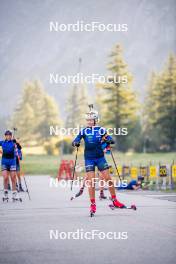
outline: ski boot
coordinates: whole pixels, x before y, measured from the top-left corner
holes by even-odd
[[[91,203],[90,208],[90,217],[93,217],[95,215],[96,209],[96,204],[95,203]]]
[[[12,201],[15,202],[17,201],[22,202],[22,198],[19,197],[17,191],[14,191],[12,194]]]
[[[121,203],[115,198],[113,200],[112,198],[113,206],[116,208],[122,208],[120,209],[125,208],[125,205]]]
[[[8,194],[8,190],[4,190],[4,195],[2,199],[4,203],[5,201],[8,202],[9,201]]]
[[[105,196],[103,191],[100,191],[100,195],[99,198],[100,200],[107,199],[107,197]]]

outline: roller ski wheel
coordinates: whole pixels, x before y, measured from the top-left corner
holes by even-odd
[[[4,202],[8,202],[9,200],[9,198],[3,197],[2,200]]]
[[[132,204],[131,207],[131,209],[136,210],[137,210],[137,209],[136,205]]]
[[[95,216],[95,212],[90,212],[90,217],[94,217]]]
[[[12,198],[12,201],[15,202],[22,202],[22,198]]]

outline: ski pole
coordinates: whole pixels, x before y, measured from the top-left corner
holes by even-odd
[[[71,184],[71,192],[72,190],[73,184],[75,172],[76,165],[77,161],[78,149],[80,147],[77,147],[75,160],[73,172]]]
[[[118,170],[117,165],[115,161],[114,157],[111,146],[110,149],[110,151],[112,159],[114,163],[118,177],[119,177],[120,181],[122,181],[121,177]]]
[[[15,140],[15,132],[17,132],[17,128],[14,127],[13,130],[14,131],[13,136]]]
[[[26,180],[24,175],[23,173],[24,184],[25,182],[26,191],[28,194],[29,200],[31,200],[30,194],[28,188]]]

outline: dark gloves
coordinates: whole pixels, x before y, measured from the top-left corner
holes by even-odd
[[[109,139],[105,140],[104,141],[104,142],[110,145],[111,144],[115,144],[114,140],[111,139],[107,140]]]
[[[15,143],[18,149],[21,150],[22,148],[20,144],[15,140],[17,139],[13,139],[13,143]]]
[[[80,143],[78,142],[74,142],[73,140],[72,145],[74,147],[79,147],[80,145]]]

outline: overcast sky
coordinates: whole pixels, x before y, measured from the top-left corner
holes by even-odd
[[[80,0],[29,0],[0,0],[0,82],[0,115],[3,116],[12,112],[17,102],[23,85],[26,80],[40,79],[44,84],[45,88],[50,95],[54,96],[57,102],[62,108],[61,112],[64,112],[64,105],[70,85],[51,85],[48,80],[50,72],[56,72],[67,75],[75,73],[78,66],[78,58],[82,57],[82,65],[81,70],[85,75],[95,73],[103,74],[107,73],[106,66],[108,62],[108,56],[112,48],[115,44],[120,43],[124,48],[124,58],[129,65],[129,69],[134,76],[134,87],[139,93],[142,98],[149,75],[152,70],[160,70],[163,64],[166,60],[170,52],[175,52],[176,34],[175,30],[176,18],[176,0],[101,0],[97,1],[93,0],[86,1]],[[75,23],[82,20],[86,23],[97,21],[103,23],[128,24],[128,32],[49,32],[49,21],[56,21],[63,23]],[[94,93],[94,86],[90,84],[89,89],[90,93]]]

